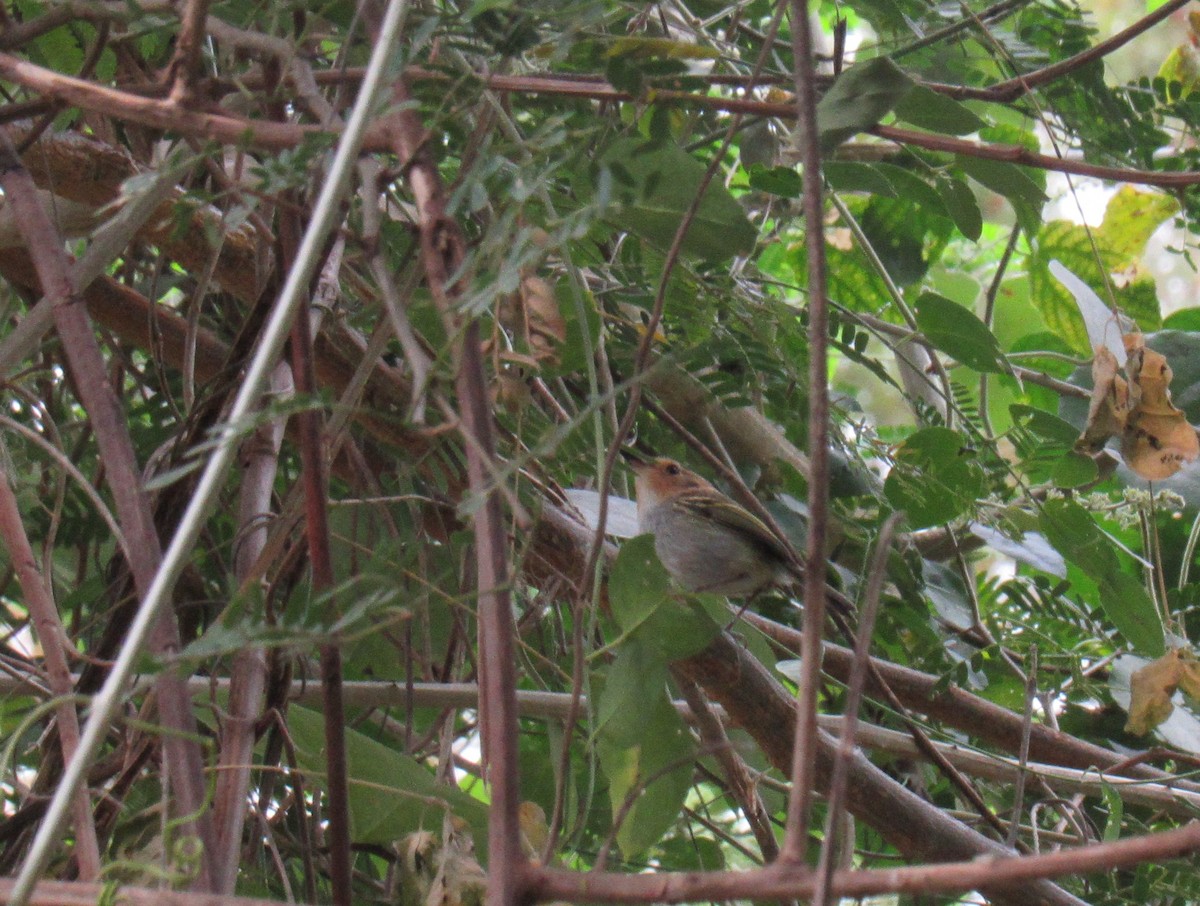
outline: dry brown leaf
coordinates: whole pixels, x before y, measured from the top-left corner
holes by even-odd
[[[1127,353],[1126,371],[1128,382],[1119,375],[1117,362],[1111,351],[1103,345],[1096,348],[1093,364],[1093,388],[1087,423],[1075,446],[1077,450],[1094,455],[1102,450],[1109,437],[1120,434],[1122,456],[1129,467],[1140,477],[1150,480],[1167,478],[1200,455],[1200,440],[1183,412],[1171,403],[1169,387],[1173,372],[1164,356],[1145,347],[1142,334],[1130,334],[1123,338]]]
[[[1176,649],[1149,663],[1132,674],[1130,685],[1131,698],[1125,730],[1138,735],[1145,735],[1167,719],[1175,708],[1170,699],[1180,683],[1183,671],[1181,662],[1180,651]]]
[[[540,361],[557,364],[559,360],[559,351],[566,338],[566,323],[560,311],[554,291],[548,282],[536,276],[528,275],[523,278],[521,285],[521,294],[526,320],[526,337],[530,351]]]
[[[1200,701],[1200,663],[1191,652],[1186,650],[1180,652],[1180,667],[1179,688],[1189,697]]]
[[[561,347],[566,339],[567,329],[565,320],[560,311],[553,287],[543,279],[523,270],[519,290],[501,299],[497,310],[498,320],[510,339],[511,348],[501,349],[502,355],[511,356],[521,355],[536,370],[543,364],[556,365],[559,361]],[[491,342],[485,350],[494,352],[498,346]]]
[[[1108,438],[1123,431],[1128,407],[1128,388],[1126,382],[1117,374],[1118,366],[1116,358],[1106,346],[1100,345],[1095,352],[1092,366],[1093,386],[1086,425],[1075,446],[1078,451],[1094,454],[1102,450]]]
[[[1138,335],[1126,340],[1135,339],[1136,345],[1131,349],[1126,368],[1130,378],[1130,406],[1122,436],[1122,454],[1127,464],[1141,477],[1152,480],[1166,478],[1176,473],[1184,463],[1194,461],[1200,453],[1200,445],[1195,430],[1188,422],[1184,413],[1171,403],[1169,388],[1172,371],[1165,357],[1159,353],[1145,348]]]
[[[497,403],[503,406],[505,410],[512,414],[517,414],[528,406],[532,398],[532,394],[527,381],[518,369],[506,369],[494,377],[491,389],[492,403]]]

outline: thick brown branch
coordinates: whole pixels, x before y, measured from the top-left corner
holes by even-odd
[[[985,858],[955,863],[887,869],[835,872],[829,888],[831,896],[854,898],[894,892],[925,895],[987,889],[992,902],[1046,903],[1067,901],[1082,904],[1073,897],[1045,899],[1046,878],[1103,872],[1144,862],[1157,863],[1195,853],[1200,847],[1200,823],[1194,822],[1182,828],[1109,843],[1052,852],[1040,856]],[[779,863],[771,868],[750,872],[677,873],[665,874],[586,874],[546,868],[537,871],[533,885],[540,899],[576,902],[600,901],[625,903],[707,901],[738,899],[804,898],[812,896],[816,885],[813,873],[806,867]]]

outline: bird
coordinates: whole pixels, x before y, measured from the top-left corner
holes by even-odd
[[[646,460],[631,452],[622,451],[635,474],[635,488],[639,530],[653,535],[656,554],[675,582],[687,591],[731,596],[753,596],[773,586],[793,585],[799,577],[799,568],[788,549],[762,521],[713,486],[710,482],[669,458]]]

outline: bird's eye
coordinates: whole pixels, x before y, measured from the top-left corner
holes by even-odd
[[[673,463],[670,463],[665,466],[665,473],[671,476],[675,476],[679,475],[681,470],[679,466]]]

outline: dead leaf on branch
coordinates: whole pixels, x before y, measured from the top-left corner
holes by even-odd
[[[1093,454],[1100,453],[1108,438],[1123,431],[1128,410],[1128,386],[1125,380],[1118,375],[1118,363],[1112,352],[1106,346],[1101,345],[1096,350],[1092,365],[1093,389],[1085,428],[1075,445],[1078,451]]]
[[[485,352],[492,355],[496,372],[491,389],[492,403],[499,403],[512,413],[524,410],[531,398],[528,380],[538,374],[544,366],[557,367],[561,360],[561,349],[566,340],[567,329],[553,287],[546,281],[523,268],[519,290],[502,299],[498,307],[497,321],[507,338],[502,340],[499,332],[485,346]]]
[[[1171,699],[1177,689],[1182,688],[1185,693],[1191,697],[1200,699],[1200,663],[1190,651],[1183,649],[1173,649],[1158,659],[1149,663],[1132,674],[1130,684],[1131,699],[1128,711],[1126,730],[1137,735],[1145,735],[1165,721],[1175,709]]]
[[[1129,400],[1130,408],[1122,438],[1122,455],[1133,470],[1143,478],[1159,479],[1171,476],[1186,462],[1194,461],[1200,453],[1200,445],[1195,430],[1188,422],[1184,413],[1171,403],[1169,387],[1173,372],[1164,356],[1139,344],[1129,350],[1129,339],[1141,340],[1140,335],[1133,335],[1125,342],[1130,355],[1126,368],[1131,377]]]
[[[1194,461],[1200,454],[1200,440],[1183,412],[1171,403],[1169,387],[1173,373],[1165,356],[1145,347],[1142,334],[1129,334],[1124,337],[1127,381],[1119,375],[1117,359],[1105,345],[1097,346],[1093,363],[1093,388],[1086,427],[1076,443],[1076,450],[1094,455],[1100,452],[1109,437],[1120,434],[1122,458],[1136,474],[1148,480],[1163,479],[1175,474],[1184,463]]]

